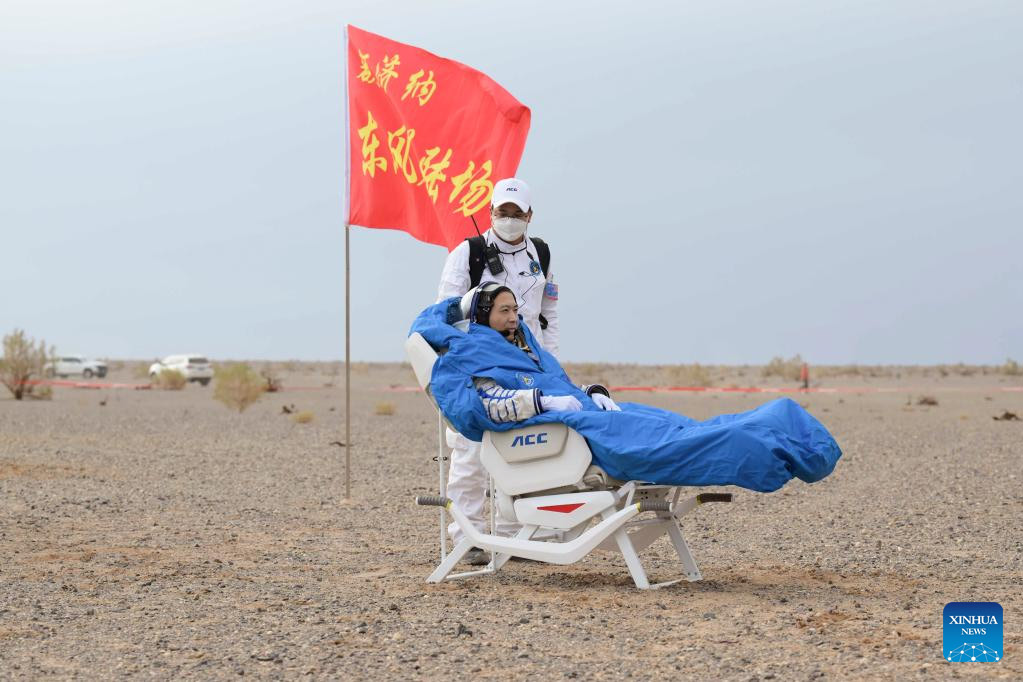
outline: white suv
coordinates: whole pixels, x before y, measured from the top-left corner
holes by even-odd
[[[182,373],[188,381],[197,382],[204,386],[208,385],[213,376],[213,369],[207,357],[196,355],[171,355],[160,361],[151,365],[149,372],[150,377],[155,379],[163,370],[168,369],[176,370]]]
[[[79,355],[57,357],[44,366],[44,374],[48,377],[67,377],[73,375],[80,375],[85,378],[100,377],[105,377],[107,373],[107,365],[101,361],[91,360]]]

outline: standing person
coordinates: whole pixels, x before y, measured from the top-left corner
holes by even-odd
[[[496,183],[491,200],[491,228],[480,236],[466,239],[449,254],[444,266],[438,291],[438,302],[453,297],[462,297],[482,281],[493,281],[508,287],[515,295],[524,322],[546,351],[559,356],[559,331],[557,310],[558,290],[550,268],[550,249],[542,239],[526,236],[533,214],[529,185],[516,178],[507,178]],[[479,529],[485,529],[484,502],[487,476],[480,462],[480,445],[449,429],[446,433],[446,443],[452,448],[447,493],[457,508]],[[473,565],[483,565],[489,560],[482,550],[472,550],[464,560]],[[461,539],[461,530],[452,522],[447,530],[456,543]],[[517,526],[506,522],[499,524],[499,532],[513,533]]]

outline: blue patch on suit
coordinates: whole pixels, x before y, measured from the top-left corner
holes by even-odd
[[[539,263],[535,260],[531,260],[529,264],[529,270],[530,274],[535,276],[541,273],[542,269]]]

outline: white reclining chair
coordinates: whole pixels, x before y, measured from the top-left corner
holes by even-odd
[[[480,460],[491,477],[491,509],[495,502],[504,519],[523,524],[520,532],[512,538],[498,535],[479,531],[445,496],[446,475],[443,454],[439,454],[441,495],[416,497],[417,504],[444,507],[461,529],[465,537],[445,556],[443,513],[441,527],[443,560],[426,581],[433,582],[496,572],[512,557],[564,565],[575,563],[593,551],[620,551],[638,589],[658,588],[679,582],[681,578],[651,585],[637,554],[665,534],[669,535],[688,581],[701,580],[701,575],[680,529],[679,518],[705,502],[731,502],[731,493],[702,493],[680,501],[681,487],[617,481],[593,464],[589,445],[579,433],[561,423],[547,423],[499,432],[484,432]],[[437,353],[420,334],[409,336],[404,347],[418,381],[432,402],[429,382]],[[475,546],[492,554],[490,565],[481,570],[450,574],[455,566]],[[538,533],[559,538],[555,540],[533,539]],[[653,512],[653,518],[638,518],[642,512]]]

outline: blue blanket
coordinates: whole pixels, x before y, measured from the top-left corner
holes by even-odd
[[[816,482],[832,472],[842,452],[826,428],[798,404],[786,398],[775,400],[747,412],[720,416],[701,422],[665,410],[634,403],[618,403],[622,412],[604,412],[571,381],[555,358],[541,348],[525,324],[519,324],[531,348],[538,350],[538,363],[491,328],[472,323],[464,333],[450,324],[457,319],[457,297],[426,308],[413,323],[410,333],[419,332],[436,350],[447,349],[434,365],[430,391],[450,423],[469,440],[481,441],[484,430],[503,431],[526,425],[561,422],[581,433],[589,443],[595,463],[616,479],[685,486],[734,485],[761,492],[776,491],[795,476],[806,482]],[[541,389],[545,395],[574,395],[584,406],[579,412],[547,412],[518,423],[492,423],[474,387],[472,377],[489,377],[507,389]]]

